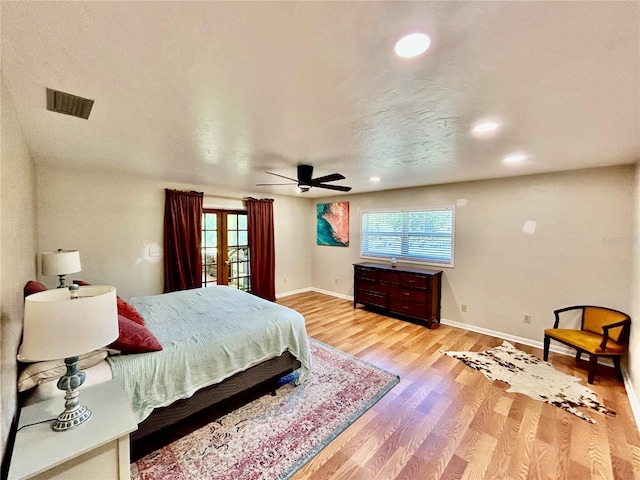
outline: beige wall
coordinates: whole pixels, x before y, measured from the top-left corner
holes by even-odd
[[[30,279],[35,278],[36,269],[37,237],[35,187],[35,166],[25,142],[12,101],[2,80],[0,84],[1,95],[0,202],[0,270],[1,372],[0,392],[1,402],[1,420],[0,427],[3,457],[6,449],[10,426],[16,415],[16,379],[17,369],[16,354],[22,331],[23,297],[23,286]]]
[[[541,341],[543,329],[551,325],[553,308],[578,303],[604,304],[638,315],[638,298],[630,299],[629,288],[632,279],[638,284],[637,244],[620,239],[635,237],[640,198],[635,185],[640,181],[634,167],[627,166],[483,181],[329,198],[320,200],[276,196],[274,205],[276,238],[276,294],[312,287],[348,296],[353,295],[352,264],[359,262],[359,212],[365,208],[457,204],[456,267],[444,270],[443,317],[456,322]],[[244,197],[251,192],[234,192],[206,186],[174,184],[106,174],[99,175],[41,165],[37,168],[39,251],[60,248],[77,248],[81,252],[83,271],[72,277],[113,284],[124,298],[162,292],[162,260],[148,257],[147,246],[162,243],[162,222],[165,188],[205,191],[205,205],[235,207],[241,204],[221,197]],[[334,200],[349,200],[351,212],[351,243],[349,248],[317,246],[315,240],[315,204]],[[536,233],[526,234],[522,228],[526,221],[536,221]],[[521,322],[524,312],[533,316],[530,326]],[[57,283],[55,278],[42,278],[51,288]],[[460,302],[470,305],[467,313],[460,312]],[[632,357],[632,371],[640,372]]]
[[[37,170],[40,243],[42,251],[60,248],[72,248],[80,251],[83,272],[71,275],[71,279],[79,279],[94,283],[104,283],[116,286],[119,294],[124,298],[161,293],[163,289],[163,268],[162,257],[149,257],[147,248],[152,245],[163,246],[164,188],[204,191],[204,206],[236,208],[243,202],[222,198],[228,196],[243,198],[250,195],[260,199],[260,194],[245,192],[233,192],[201,185],[186,185],[105,174],[99,175],[49,166],[39,166]],[[313,239],[301,232],[309,230],[302,224],[314,222],[304,214],[310,201],[291,197],[274,197],[274,217],[276,241],[276,293],[305,288],[310,285],[310,260],[307,246]],[[40,279],[50,287],[56,286],[56,278],[48,277]]]
[[[633,249],[633,254],[631,263],[632,269],[632,277],[629,285],[630,291],[630,301],[631,305],[629,311],[633,322],[631,331],[628,363],[628,367],[629,376],[628,380],[634,390],[628,394],[635,396],[635,403],[637,408],[640,397],[640,164],[637,163],[635,173],[635,184],[634,199],[635,209],[633,234],[629,239]],[[634,411],[636,416],[636,420],[640,420],[640,411]]]
[[[346,248],[313,245],[312,254],[312,287],[349,296],[353,294],[352,264],[363,260],[359,258],[360,210],[372,208],[433,206],[456,204],[455,268],[443,268],[442,317],[448,320],[542,342],[542,330],[553,323],[553,309],[574,304],[589,303],[605,305],[625,311],[630,311],[629,285],[631,274],[632,244],[625,240],[634,236],[633,215],[634,167],[625,166],[426,187],[338,197],[321,201],[345,200],[350,202],[350,246]],[[527,220],[536,222],[535,234],[526,234],[522,228]],[[525,312],[533,317],[530,324],[522,323]],[[468,304],[468,312],[462,313],[460,303]],[[307,215],[314,215],[315,204]]]

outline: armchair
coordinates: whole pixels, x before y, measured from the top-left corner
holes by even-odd
[[[593,384],[599,357],[609,357],[613,359],[618,378],[622,379],[620,364],[621,357],[627,350],[631,320],[629,315],[619,311],[604,307],[586,305],[565,307],[554,311],[555,317],[554,328],[544,330],[544,360],[547,362],[551,338],[577,350],[576,361],[580,360],[582,352],[590,355],[588,378],[588,383]],[[581,323],[580,330],[574,329],[562,329],[558,328],[560,321],[560,314],[574,310],[581,311]]]

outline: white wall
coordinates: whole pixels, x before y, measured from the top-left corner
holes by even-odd
[[[630,311],[629,284],[631,277],[632,244],[626,240],[634,236],[633,217],[634,166],[623,166],[416,188],[323,199],[320,203],[337,200],[350,202],[350,246],[346,248],[314,245],[312,252],[312,287],[353,296],[352,264],[362,261],[359,257],[360,210],[373,208],[431,206],[458,204],[456,211],[455,268],[443,268],[442,315],[444,319],[542,342],[542,330],[553,324],[553,309],[564,306],[587,303],[605,305],[625,311]],[[523,225],[528,221],[536,222],[535,234],[523,233]],[[530,324],[522,323],[525,312],[533,317]],[[462,313],[460,303],[468,304],[468,312]],[[308,215],[315,215],[315,205],[310,207]]]
[[[16,354],[22,331],[23,301],[23,287],[28,280],[35,277],[37,244],[35,181],[35,166],[26,144],[12,100],[3,82],[0,81],[1,98],[0,199],[0,297],[1,340],[0,365],[1,370],[0,393],[0,431],[2,454],[4,458],[11,423],[16,415],[17,403],[17,367]]]
[[[233,192],[207,186],[170,183],[109,174],[99,174],[39,165],[37,169],[40,247],[44,251],[60,248],[80,250],[82,272],[68,276],[68,280],[79,279],[94,283],[104,283],[116,286],[119,295],[125,298],[163,293],[163,257],[149,257],[147,247],[154,244],[162,247],[165,188],[201,191],[205,193],[204,206],[223,206],[236,207],[241,204],[221,197],[230,196],[242,198],[248,196],[260,198],[259,194],[247,192]],[[309,287],[310,283],[310,262],[308,246],[312,240],[308,235],[299,233],[309,230],[303,223],[312,224],[313,219],[303,215],[310,201],[291,197],[274,197],[274,216],[276,243],[276,293]],[[57,285],[57,277],[39,277],[49,287]]]

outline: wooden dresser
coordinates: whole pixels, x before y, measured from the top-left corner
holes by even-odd
[[[417,320],[430,328],[435,323],[440,323],[441,284],[442,270],[430,270],[404,266],[393,266],[373,263],[354,264],[354,309],[359,303],[385,312],[389,314],[395,314]]]

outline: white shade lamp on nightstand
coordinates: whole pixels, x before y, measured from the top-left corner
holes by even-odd
[[[104,347],[117,339],[119,334],[116,295],[116,289],[111,286],[96,285],[79,287],[73,284],[69,289],[63,288],[49,290],[30,295],[25,298],[23,340],[19,350],[19,358],[23,361],[40,361],[64,359],[67,370],[64,376],[59,379],[57,387],[65,392],[65,410],[58,417],[53,426],[54,431],[64,431],[82,424],[91,417],[91,411],[84,406],[80,405],[78,388],[84,383],[85,373],[78,370],[77,364],[79,355]]]
[[[41,254],[42,262],[42,276],[52,276],[57,275],[59,278],[59,283],[58,288],[66,287],[64,282],[66,274],[76,273],[81,271],[81,267],[79,251],[75,250],[68,250],[58,249],[57,251],[51,252],[44,252]]]

